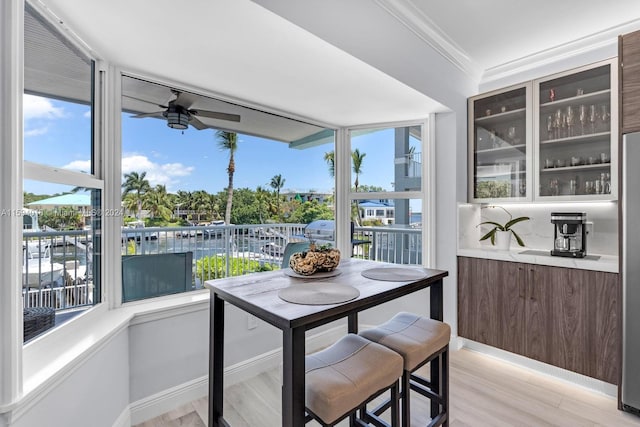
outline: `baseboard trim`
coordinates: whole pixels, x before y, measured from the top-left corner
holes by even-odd
[[[131,413],[130,406],[127,406],[122,412],[118,418],[115,421],[112,426],[113,427],[129,427],[133,425],[131,419]]]
[[[484,354],[518,366],[523,367],[544,375],[547,375],[574,385],[580,386],[593,391],[601,393],[610,397],[617,398],[617,386],[606,382],[544,363],[522,356],[480,343],[463,338],[457,337],[458,348],[464,348]]]
[[[132,403],[126,408],[113,425],[113,427],[129,427],[153,418],[170,411],[180,406],[207,395],[208,391],[208,376],[206,375],[165,390]],[[282,349],[278,348],[225,368],[225,388],[246,380],[268,370],[281,366],[282,356]],[[307,352],[312,352],[330,345],[346,333],[346,326],[339,326],[307,337],[306,342]]]

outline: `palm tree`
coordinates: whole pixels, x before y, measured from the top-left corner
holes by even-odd
[[[353,171],[355,174],[355,178],[354,185],[356,194],[358,192],[359,182],[359,176],[362,172],[362,166],[363,160],[367,153],[360,153],[359,149],[355,149],[352,153],[352,159]],[[360,217],[359,202],[356,198],[355,202],[356,210],[356,221],[359,226],[360,224]]]
[[[326,152],[324,155],[324,160],[327,162],[329,169],[330,176],[333,177],[335,176],[335,152],[333,151],[329,151],[331,152]]]
[[[352,153],[352,157],[353,171],[356,175],[354,183],[355,191],[356,192],[358,191],[359,183],[359,176],[362,172],[362,166],[363,160],[367,153],[360,153],[359,149],[355,149]]]
[[[229,150],[229,161],[227,169],[228,175],[229,177],[227,191],[228,192],[227,203],[225,214],[225,220],[226,224],[231,224],[231,214],[233,191],[233,177],[235,170],[234,154],[237,148],[237,135],[236,133],[219,130],[216,134],[218,139],[219,147],[223,150]]]
[[[123,197],[130,193],[135,193],[136,200],[137,204],[137,215],[139,216],[142,206],[143,196],[147,191],[152,190],[148,180],[146,178],[146,171],[139,174],[136,172],[132,172],[124,175],[125,181],[122,185],[123,189]]]
[[[178,190],[175,197],[175,206],[177,209],[178,213],[181,218],[184,213],[183,210],[188,212],[191,208],[191,202],[192,196],[191,192],[183,190]]]
[[[168,220],[171,218],[172,210],[172,206],[171,199],[168,194],[164,185],[158,185],[144,194],[143,206],[150,211],[151,217],[160,216],[163,220]]]
[[[201,215],[211,211],[211,199],[210,194],[203,190],[197,190],[192,193],[192,203],[191,207],[197,212],[199,222],[201,219]]]
[[[278,174],[271,178],[270,185],[276,192],[276,203],[278,217],[280,214],[280,191],[283,187],[286,180],[282,178],[281,174]]]

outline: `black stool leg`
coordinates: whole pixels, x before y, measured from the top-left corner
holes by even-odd
[[[400,425],[399,418],[399,384],[397,381],[391,389],[391,417],[390,422],[393,427]]]
[[[442,395],[441,384],[441,380],[440,376],[442,371],[442,356],[441,354],[430,362],[431,379],[430,377],[431,386],[431,390],[438,395]],[[431,419],[435,418],[439,412],[439,406],[437,402],[431,399]]]
[[[410,427],[410,377],[411,375],[409,371],[403,370],[402,383],[401,392],[402,402],[401,415],[402,423],[402,427]]]
[[[446,417],[443,426],[448,427],[449,423],[449,364],[448,345],[441,357],[442,359],[442,389],[443,407],[443,411]]]

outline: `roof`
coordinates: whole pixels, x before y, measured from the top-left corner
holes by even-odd
[[[370,200],[363,200],[358,203],[359,207],[369,207],[373,208],[378,207],[388,207],[392,208],[394,207],[393,203],[389,202],[385,202]]]
[[[76,193],[71,193],[40,200],[32,202],[27,204],[29,206],[91,206],[91,200],[89,194]]]

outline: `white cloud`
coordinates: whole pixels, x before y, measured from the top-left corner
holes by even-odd
[[[86,111],[83,115],[83,117],[87,118],[91,118],[91,111],[90,110]]]
[[[23,112],[25,121],[31,119],[37,118],[52,119],[63,117],[65,114],[63,108],[55,107],[49,99],[37,96],[25,94],[23,97]]]
[[[181,163],[168,163],[162,164],[151,161],[147,156],[134,153],[130,154],[125,154],[122,159],[122,170],[123,174],[133,172],[146,172],[146,179],[148,179],[151,186],[160,185],[166,185],[169,191],[176,190],[172,187],[180,183],[178,178],[191,175],[195,168],[191,166],[186,166]]]
[[[29,137],[41,135],[46,134],[48,131],[48,127],[44,127],[36,128],[24,131],[24,137]]]
[[[91,161],[89,160],[75,160],[61,167],[64,169],[67,169],[77,171],[86,172],[88,173],[91,169]]]

